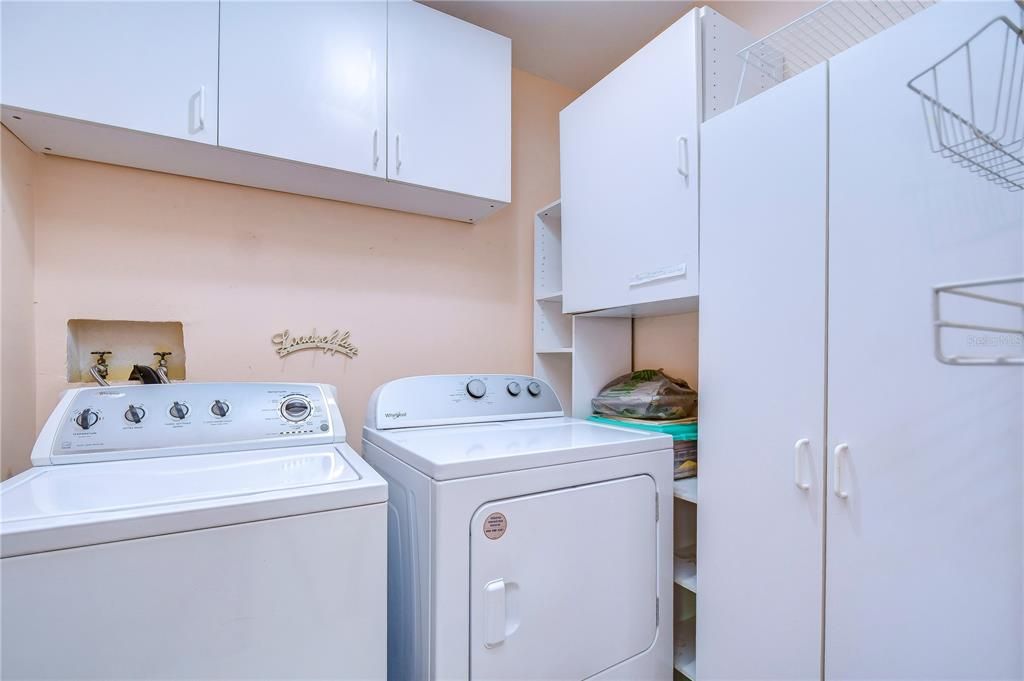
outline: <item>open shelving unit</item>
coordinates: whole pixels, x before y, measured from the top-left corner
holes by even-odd
[[[673,494],[675,499],[674,518],[674,552],[673,573],[674,591],[673,606],[675,622],[673,665],[677,676],[696,681],[696,596],[698,591],[696,517],[698,509],[698,477],[676,479],[673,484]]]
[[[630,319],[577,316],[563,313],[561,250],[561,201],[556,201],[538,210],[534,219],[534,375],[549,383],[558,395],[566,414],[583,418],[590,414],[590,401],[609,380],[632,369],[632,323]]]

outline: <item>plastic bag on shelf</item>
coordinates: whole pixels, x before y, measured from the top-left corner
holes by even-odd
[[[688,418],[696,412],[697,394],[684,380],[671,377],[659,369],[636,371],[616,378],[605,386],[592,401],[592,407],[595,414],[616,417],[624,417],[662,421]]]

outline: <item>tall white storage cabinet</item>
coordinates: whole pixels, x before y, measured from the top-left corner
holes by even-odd
[[[27,0],[5,0],[0,7],[3,52],[0,97],[4,105],[208,144],[217,144],[218,60],[218,4],[217,0],[134,2],[35,2]]]
[[[825,392],[827,65],[821,64],[799,78],[786,81],[704,126],[700,331],[700,511],[698,515],[700,589],[698,593],[697,668],[699,679],[817,679],[820,670]],[[776,165],[771,173],[764,172],[768,159]],[[737,642],[742,642],[744,654],[736,654]]]
[[[511,40],[410,0],[388,2],[388,179],[507,203],[511,201]]]
[[[564,301],[567,313],[641,305],[666,300],[689,299],[694,310],[698,283],[698,131],[701,120],[730,105],[739,74],[735,52],[753,39],[749,34],[711,10],[704,8],[689,12],[562,111],[560,125]]]
[[[1020,7],[1006,3],[940,3],[703,126],[701,327],[701,487],[697,667],[700,679],[750,678],[825,679],[939,678],[972,679],[1021,678],[1024,671],[1024,377],[1018,367],[951,367],[936,360],[931,306],[933,286],[1024,272],[1024,194],[1010,192],[931,151],[920,99],[906,85],[999,14],[1020,18]],[[996,307],[977,300],[969,312],[976,324],[1005,324]],[[983,347],[1003,336],[976,332],[958,342]],[[998,77],[998,68],[975,76],[976,94],[994,91],[984,77]],[[742,641],[744,655],[725,642]]]
[[[933,286],[1024,273],[1024,192],[1012,193],[930,151],[920,99],[906,88],[907,81],[945,57],[995,16],[1007,15],[1019,26],[1024,13],[1015,3],[947,3],[934,7],[830,62],[828,427],[831,477],[829,482],[825,619],[825,674],[832,679],[899,678],[1024,678],[1024,552],[1024,408],[1022,367],[954,367],[937,362],[934,352],[930,293]],[[974,71],[976,112],[990,110],[1000,70],[990,67]],[[950,349],[962,341],[965,352],[1014,341],[1006,334],[971,332],[950,337]],[[1002,32],[972,46],[972,57],[981,68],[1005,46]],[[963,310],[976,322],[1004,326],[998,307],[977,302]],[[967,85],[962,53],[955,70],[941,72],[944,95]],[[1016,67],[1016,118],[1021,126],[1021,66]],[[1024,300],[1019,286],[1012,297]]]
[[[386,177],[387,37],[388,5],[384,2],[253,2],[246,0],[225,0],[221,4],[221,40],[220,145],[236,149],[379,177]]]

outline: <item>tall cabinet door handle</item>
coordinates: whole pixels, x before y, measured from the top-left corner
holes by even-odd
[[[842,482],[842,477],[841,473],[843,461],[848,455],[849,447],[847,443],[841,443],[835,447],[834,453],[833,470],[833,491],[836,496],[841,499],[848,499],[849,493],[843,489]]]
[[[379,130],[375,128],[373,135],[373,156],[372,169],[377,170],[379,162],[378,141],[379,134]]]
[[[205,130],[206,95],[205,91],[205,87],[204,85],[199,88],[199,103],[198,124],[197,131]]]
[[[506,639],[506,591],[504,579],[496,579],[485,584],[483,590],[483,605],[484,646],[491,649],[501,644]]]
[[[680,135],[677,139],[677,172],[688,181],[689,179],[689,164],[688,141],[687,137]]]
[[[396,175],[400,173],[401,166],[402,164],[400,152],[400,134],[396,134],[395,144],[395,148],[396,162],[395,167]]]
[[[809,438],[801,438],[794,444],[794,484],[801,490],[806,491],[810,489],[810,483],[804,481],[801,468],[801,456],[803,449],[811,444]]]

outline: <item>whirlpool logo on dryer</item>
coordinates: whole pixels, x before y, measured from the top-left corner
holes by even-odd
[[[407,413],[403,411],[399,412],[385,412],[384,417],[392,419],[396,419],[401,418],[407,416]]]

